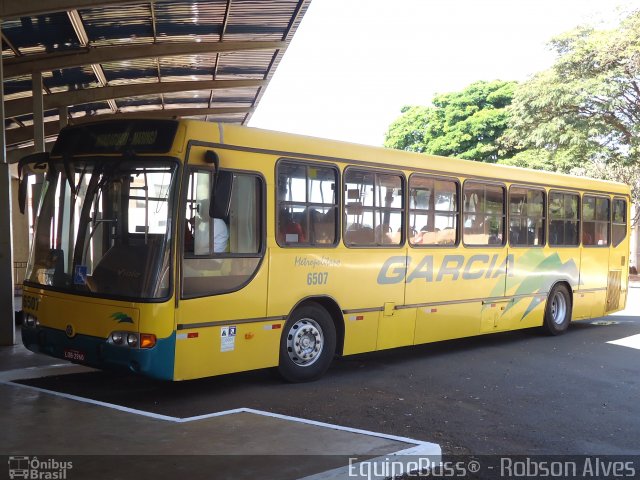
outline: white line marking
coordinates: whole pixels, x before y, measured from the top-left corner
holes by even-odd
[[[175,422],[180,419],[174,417],[162,415],[126,407],[115,404],[94,400],[74,395],[54,391],[32,386],[1,380],[0,384],[20,387],[31,390],[64,398],[80,402],[104,407],[116,410],[162,420]]]
[[[640,334],[635,335],[616,340],[607,342],[607,343],[636,349],[640,350]]]
[[[241,413],[246,413],[258,415],[350,433],[369,436],[414,445],[409,448],[390,453],[383,457],[377,457],[368,461],[367,468],[373,468],[373,463],[378,464],[382,468],[390,461],[388,457],[402,456],[404,460],[395,460],[403,465],[401,470],[395,474],[400,475],[408,472],[407,467],[408,463],[422,461],[427,457],[432,464],[441,462],[441,447],[437,444],[404,437],[337,425],[248,408],[240,408],[184,418],[168,416],[131,408],[78,396],[13,382],[7,379],[24,379],[26,373],[31,378],[38,378],[46,375],[46,372],[61,373],[59,370],[64,368],[68,374],[78,370],[71,367],[78,367],[87,372],[86,368],[70,364],[60,364],[49,367],[33,367],[20,370],[13,370],[0,374],[0,385],[14,386],[79,402],[107,408],[123,412],[174,423],[185,423]],[[306,480],[336,480],[345,478],[345,474],[350,475],[353,468],[357,468],[359,473],[360,462],[352,465],[341,467],[303,478]],[[21,373],[22,377],[15,377]]]
[[[100,406],[116,410],[175,423],[186,423],[239,413],[247,413],[269,417],[326,428],[352,433],[367,435],[399,442],[412,444],[420,446],[427,445],[436,445],[430,443],[414,439],[348,427],[274,413],[244,407],[184,418],[169,416],[127,407],[116,404],[95,400],[88,398],[9,381],[0,380],[0,384],[19,387],[88,404]]]
[[[343,426],[322,422],[295,417],[274,413],[251,409],[252,408],[244,408],[243,410],[249,413],[281,419],[326,428],[352,433],[366,435],[390,440],[399,442],[412,444],[420,446],[429,445],[437,445],[431,443],[409,438],[376,432]]]

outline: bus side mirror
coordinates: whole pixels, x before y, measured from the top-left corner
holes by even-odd
[[[18,163],[18,174],[19,178],[18,199],[19,209],[22,215],[24,214],[26,209],[26,201],[29,177],[36,174],[42,174],[46,173],[48,166],[50,157],[48,152],[39,152],[27,156],[21,159]]]
[[[233,185],[233,173],[228,171],[220,171],[216,173],[216,180],[214,184],[212,195],[213,200],[210,204],[209,216],[215,218],[226,219],[229,214]]]
[[[205,162],[214,165],[214,175],[212,188],[211,201],[209,205],[209,216],[212,218],[226,219],[229,214],[230,205],[233,182],[233,173],[219,170],[220,163],[219,158],[216,152],[212,150],[205,151]]]

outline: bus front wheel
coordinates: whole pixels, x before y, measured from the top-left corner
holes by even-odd
[[[571,320],[572,309],[571,298],[568,288],[563,284],[557,284],[551,291],[547,300],[543,327],[545,332],[550,335],[560,335],[566,331]]]
[[[284,379],[293,383],[312,381],[323,375],[328,368],[334,356],[336,347],[336,333],[334,324],[331,317],[325,309],[316,303],[306,303],[295,310],[287,321],[280,341],[279,372]]]

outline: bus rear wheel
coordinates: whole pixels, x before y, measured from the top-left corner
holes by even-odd
[[[323,375],[328,368],[334,356],[336,347],[336,332],[332,318],[324,308],[315,303],[306,303],[295,310],[287,321],[281,338],[280,347],[279,365],[278,369],[281,376],[286,380],[294,383],[312,381]]]
[[[571,320],[572,310],[571,297],[568,288],[563,284],[557,284],[551,291],[547,300],[545,312],[543,328],[545,332],[550,335],[559,335],[563,333],[567,330]]]

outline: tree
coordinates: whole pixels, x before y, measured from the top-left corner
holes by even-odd
[[[392,148],[494,163],[500,159],[510,157],[517,152],[519,147],[503,146],[497,142],[507,128],[508,115],[506,108],[512,100],[516,83],[496,80],[491,82],[479,81],[472,84],[461,91],[437,95],[432,99],[433,106],[407,106],[402,109],[402,115],[390,125],[385,138],[385,146]]]
[[[598,30],[587,27],[580,27],[553,39],[550,44],[558,57],[552,68],[536,75],[529,81],[520,85],[509,108],[510,126],[502,141],[514,147],[543,149],[551,154],[560,152],[570,164],[581,165],[584,161],[628,165],[635,162],[640,150],[640,12],[635,12],[622,21],[618,28],[610,30]]]

